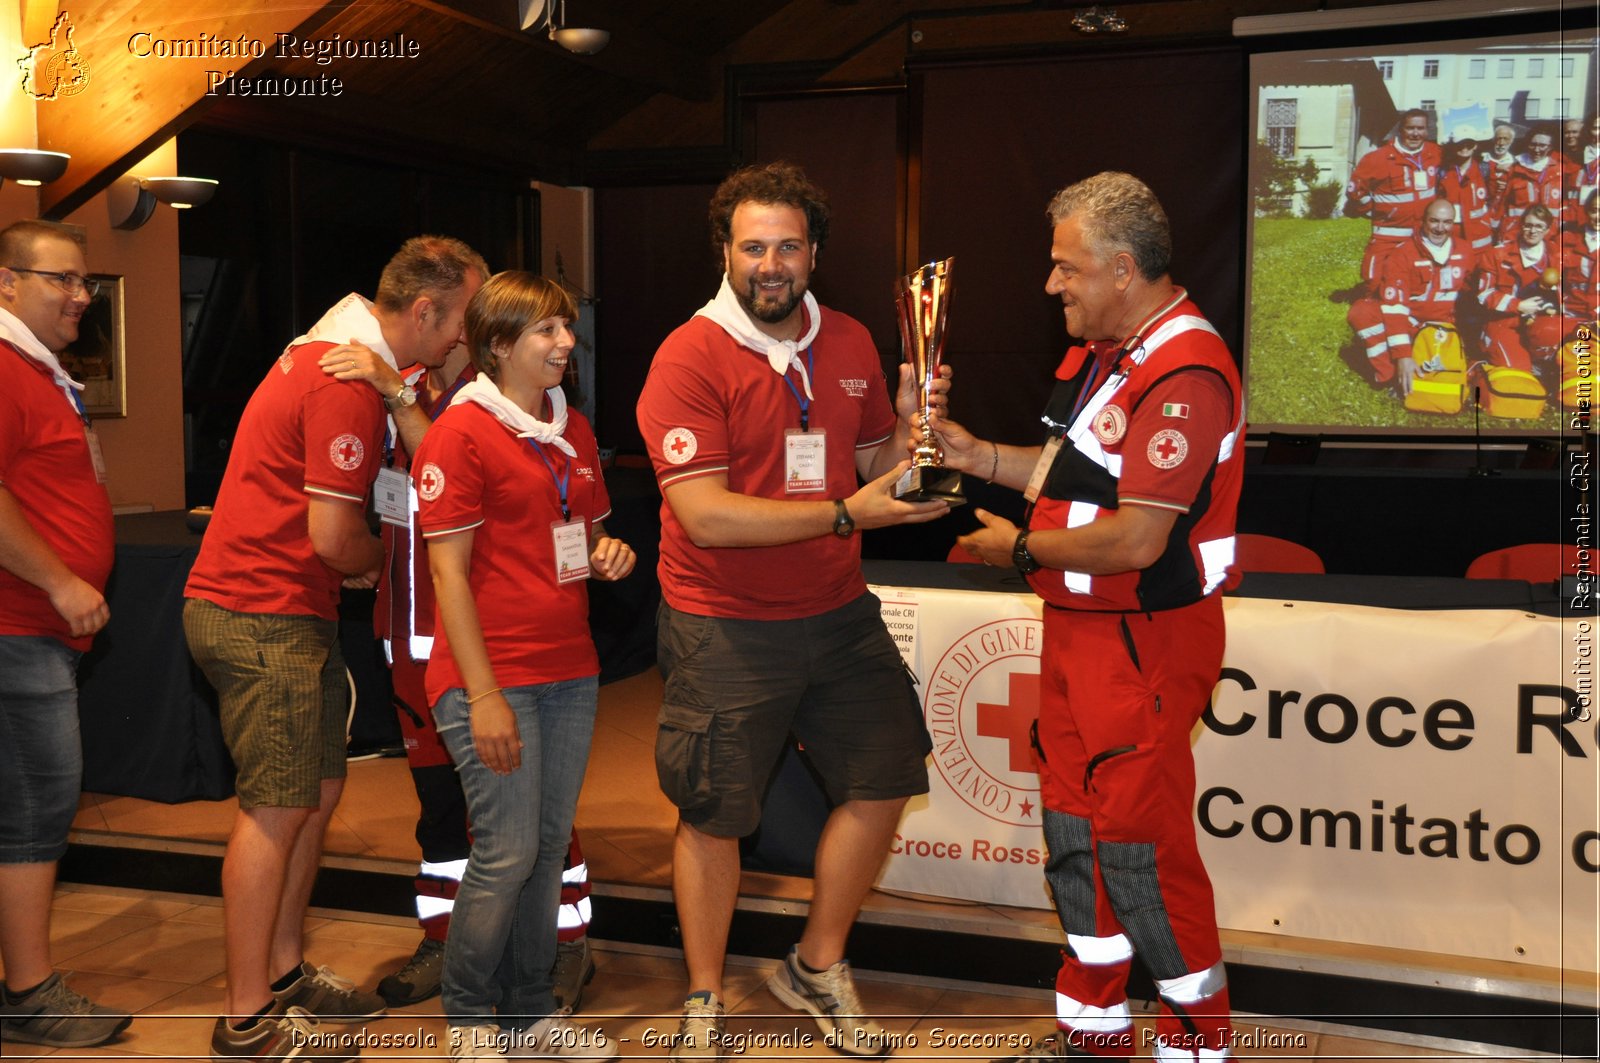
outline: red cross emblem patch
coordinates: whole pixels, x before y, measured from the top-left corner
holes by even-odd
[[[421,469],[418,474],[418,496],[423,500],[431,502],[435,500],[442,494],[445,484],[445,476],[441,468],[434,463],[428,461]]]
[[[695,456],[698,446],[696,436],[687,428],[677,427],[668,431],[663,438],[662,451],[664,459],[670,464],[679,465],[686,463]]]
[[[1096,415],[1092,423],[1092,431],[1102,445],[1112,445],[1122,440],[1127,428],[1127,414],[1120,406],[1108,404]]]
[[[1152,436],[1147,448],[1147,456],[1152,465],[1164,469],[1169,469],[1181,464],[1187,455],[1188,445],[1185,436],[1177,429],[1162,429]]]
[[[330,445],[329,452],[330,459],[334,466],[343,471],[351,471],[360,467],[364,458],[364,447],[362,442],[355,434],[345,433],[334,439]]]

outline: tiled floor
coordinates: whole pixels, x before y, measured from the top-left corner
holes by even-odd
[[[58,891],[53,929],[55,961],[78,989],[105,1003],[137,1012],[136,1022],[114,1044],[92,1050],[60,1050],[51,1058],[205,1058],[210,1028],[222,1002],[223,960],[219,902],[213,899],[67,886]],[[659,894],[669,883],[672,810],[655,787],[651,754],[659,679],[649,673],[603,688],[591,763],[579,810],[579,825],[592,876],[602,889],[611,886]],[[1048,992],[859,972],[864,1000],[902,1040],[898,1059],[987,1059],[1007,1053],[1004,1038],[1015,1031],[1040,1037],[1052,1028]],[[665,1057],[666,1050],[651,1039],[673,1031],[684,990],[681,960],[671,951],[599,943],[598,974],[585,998],[583,1019],[615,1040],[624,1057]],[[330,862],[410,873],[418,856],[412,839],[416,801],[403,760],[352,763],[350,782],[327,841]],[[80,840],[218,852],[233,818],[233,801],[166,806],[129,798],[85,795],[75,827]],[[1340,1027],[1240,1016],[1240,1058],[1383,1059],[1413,1057],[1530,1059],[1481,1046],[1371,1039]],[[835,1058],[812,1023],[787,1012],[762,986],[775,960],[735,956],[726,987],[730,1033],[750,1036],[745,1058]],[[408,920],[317,912],[309,930],[310,958],[368,986],[408,957],[418,938]],[[1054,932],[1048,913],[920,901],[874,894],[865,918],[914,925],[972,925],[1002,921],[1017,935],[1036,938]],[[443,1058],[444,1028],[435,999],[368,1025],[366,1056],[388,1058]],[[809,879],[747,873],[740,889],[745,898],[803,906],[810,896]],[[1282,945],[1251,934],[1229,941],[1230,956]],[[5,1059],[34,1059],[25,1046],[7,1045]]]

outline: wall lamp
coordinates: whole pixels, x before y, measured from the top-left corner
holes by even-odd
[[[547,28],[549,38],[566,50],[581,55],[592,55],[603,49],[610,40],[610,32],[602,29],[566,26],[565,0],[519,0],[520,27],[525,31]]]
[[[114,229],[136,230],[150,219],[158,203],[164,203],[176,209],[186,209],[206,203],[211,199],[218,185],[214,179],[171,176],[153,177],[128,176],[108,190],[108,201]]]
[[[0,148],[0,185],[7,178],[21,185],[33,187],[58,179],[64,173],[71,155],[59,152],[20,148]]]

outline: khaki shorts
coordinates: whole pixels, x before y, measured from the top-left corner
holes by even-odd
[[[925,758],[931,747],[912,679],[881,618],[879,600],[868,592],[847,605],[815,617],[792,620],[744,620],[698,616],[662,605],[658,614],[658,663],[665,680],[656,749],[657,780],[686,823],[705,833],[722,837],[743,837],[759,825],[763,802],[779,759],[791,735],[803,745],[806,758],[821,777],[829,800],[835,805],[854,800],[890,800],[928,792]]]
[[[348,706],[348,681],[334,622],[315,617],[232,612],[203,599],[187,599],[183,625],[191,653],[218,693],[223,736],[238,771],[236,786],[240,807],[316,807],[321,802],[321,780],[345,777]]]

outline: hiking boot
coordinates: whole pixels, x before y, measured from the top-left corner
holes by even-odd
[[[589,1061],[593,1063],[611,1063],[619,1058],[614,1042],[598,1028],[592,1029],[570,1022],[570,1010],[563,1008],[531,1026],[511,1034],[506,1055],[513,1058],[527,1058]]]
[[[576,1013],[581,1003],[584,989],[593,978],[596,970],[588,938],[585,936],[574,941],[558,943],[556,960],[552,973],[552,990],[558,1007]]]
[[[335,974],[326,966],[315,968],[303,961],[301,965],[301,975],[289,988],[274,994],[284,1008],[298,1007],[310,1013],[323,1023],[357,1023],[384,1016],[386,1009],[383,1000],[377,994],[361,991],[354,983]]]
[[[316,1017],[301,1007],[287,1007],[275,1002],[273,1009],[248,1030],[240,1031],[229,1026],[225,1017],[218,1017],[211,1040],[212,1060],[216,1063],[237,1063],[240,1059],[255,1063],[277,1063],[284,1060],[316,1059],[329,1063],[348,1063],[358,1057],[359,1049],[342,1050],[343,1035],[320,1030]]]
[[[680,1026],[669,1053],[669,1058],[680,1060],[719,1060],[721,1056],[721,1043],[724,1033],[724,1007],[716,995],[706,991],[700,991],[691,994],[685,1001]]]
[[[131,1014],[97,1005],[69,987],[58,972],[53,974],[26,997],[13,1004],[0,996],[0,1041],[72,1048],[98,1045],[112,1039],[132,1022]]]
[[[790,1007],[808,1012],[813,1016],[835,1050],[853,1055],[882,1056],[891,1050],[887,1031],[864,1014],[847,959],[842,960],[821,972],[812,975],[801,968],[796,945],[768,981],[768,987],[775,997]]]
[[[377,986],[378,995],[390,1006],[401,1007],[422,1002],[440,994],[445,942],[425,937],[421,941],[413,955],[402,967],[383,978]]]

